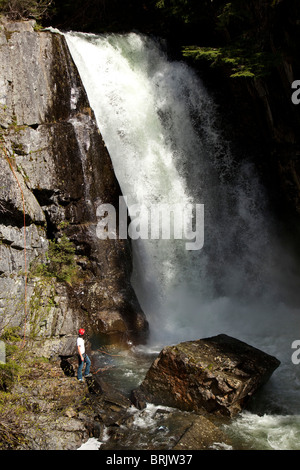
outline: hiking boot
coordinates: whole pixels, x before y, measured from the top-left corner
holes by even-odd
[[[85,378],[88,377],[92,377],[92,374],[90,373],[84,376]]]

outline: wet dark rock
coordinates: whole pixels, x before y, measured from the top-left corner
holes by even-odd
[[[274,371],[280,364],[279,360],[241,341],[226,335],[220,335],[195,341],[184,342],[177,345],[164,348],[153,363],[140,387],[133,391],[131,397],[134,404],[139,408],[143,408],[146,402],[174,407],[189,411],[207,411],[211,413],[229,416],[233,416],[242,410],[252,396],[262,385],[266,383]]]
[[[103,402],[107,403],[109,406],[112,405],[116,408],[120,409],[124,408],[126,409],[132,405],[131,401],[123,394],[96,374],[92,374],[90,377],[86,377],[87,386],[88,386],[89,393],[93,394],[100,395]]]
[[[199,415],[194,418],[190,426],[187,427],[184,431],[174,447],[173,450],[196,450],[231,449],[231,443],[229,439],[221,429],[205,417]]]
[[[122,393],[113,386],[107,382],[98,374],[93,374],[89,377],[86,377],[85,380],[88,388],[88,392],[95,412],[95,419],[107,427],[114,426],[119,426],[128,420],[131,415],[128,414],[128,409],[132,406],[132,402]]]

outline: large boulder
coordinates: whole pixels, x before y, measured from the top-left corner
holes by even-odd
[[[194,341],[184,342],[174,346],[165,347],[151,366],[144,380],[138,388],[132,392],[132,400],[136,406],[142,408],[146,402],[174,407],[184,410],[200,412],[204,410],[221,415],[233,416],[242,410],[250,398],[260,386],[267,382],[273,372],[280,364],[279,360],[237,339],[222,334],[217,336]]]

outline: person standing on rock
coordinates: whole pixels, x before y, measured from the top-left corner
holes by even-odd
[[[85,351],[85,342],[83,338],[85,331],[83,328],[80,328],[78,334],[77,342],[78,360],[78,366],[77,377],[79,381],[79,382],[83,383],[82,373],[84,364],[86,364],[85,370],[84,373],[84,377],[89,377],[91,376],[90,371],[91,362],[88,356]]]

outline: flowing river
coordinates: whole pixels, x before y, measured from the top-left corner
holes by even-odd
[[[69,32],[65,35],[97,119],[98,125],[112,159],[116,175],[129,206],[139,205],[146,209],[179,203],[186,207],[204,207],[204,219],[194,212],[194,228],[198,221],[199,237],[202,241],[204,226],[204,244],[187,250],[186,240],[179,237],[145,237],[132,240],[134,255],[133,285],[150,325],[151,336],[148,345],[136,349],[125,358],[119,359],[118,374],[111,378],[124,388],[135,388],[142,379],[153,357],[164,345],[223,333],[233,336],[277,357],[282,364],[253,402],[251,408],[232,421],[225,429],[241,447],[253,449],[300,449],[300,366],[292,361],[292,342],[300,338],[300,302],[299,273],[293,254],[280,238],[275,219],[269,211],[267,195],[252,163],[241,154],[234,154],[228,141],[222,135],[216,105],[196,73],[184,63],[169,59],[161,41],[135,33],[102,35]],[[135,422],[138,429],[153,429],[153,409],[148,409],[149,413]]]

